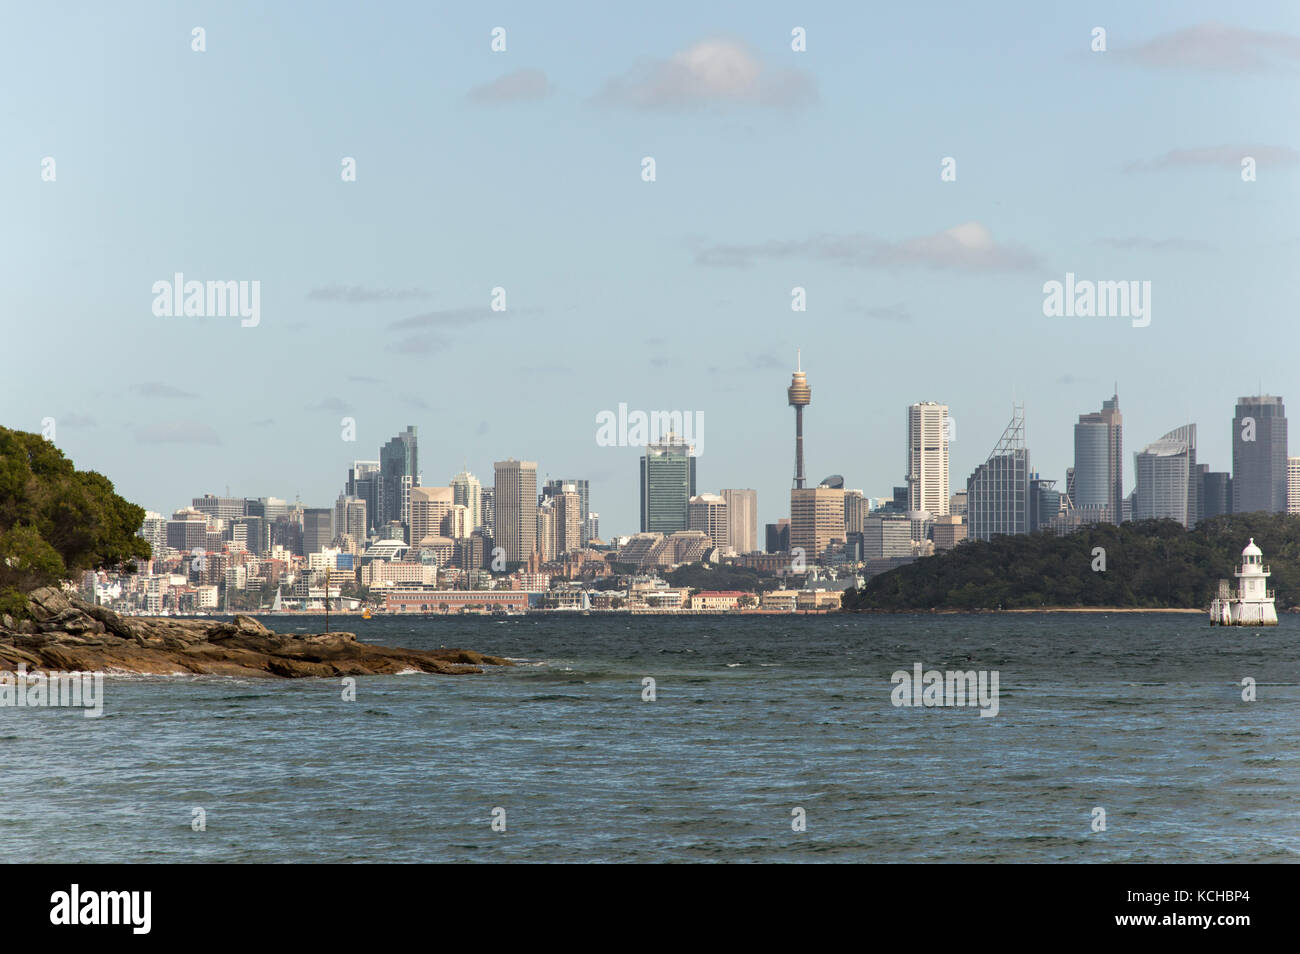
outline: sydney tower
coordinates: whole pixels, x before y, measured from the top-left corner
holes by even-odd
[[[806,379],[806,375],[801,369],[801,356],[797,351],[797,368],[792,377],[792,381],[787,391],[789,405],[795,408],[796,422],[796,438],[795,442],[796,460],[796,469],[794,484],[795,489],[803,489],[805,481],[803,451],[803,437],[802,420],[803,408],[811,403],[811,391]]]

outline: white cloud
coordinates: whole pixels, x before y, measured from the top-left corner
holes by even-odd
[[[727,39],[712,39],[699,42],[665,60],[654,60],[639,65],[623,76],[610,79],[597,97],[598,101],[641,109],[684,108],[723,104],[794,107],[816,99],[816,85],[808,74],[797,70],[776,68],[762,62],[743,44]]]
[[[1149,67],[1186,69],[1241,73],[1273,71],[1279,69],[1294,70],[1300,66],[1300,37],[1273,31],[1253,30],[1211,22],[1160,35],[1138,46],[1114,51],[1114,56],[1121,61],[1131,61]]]
[[[546,97],[552,91],[547,76],[542,70],[525,68],[504,75],[487,83],[472,88],[465,97],[472,102],[489,105],[536,100]]]
[[[1037,256],[1015,246],[998,243],[985,225],[970,221],[931,235],[892,242],[859,233],[840,235],[819,235],[803,241],[777,241],[747,245],[718,245],[697,252],[697,264],[726,267],[745,267],[760,259],[802,259],[855,267],[884,267],[894,265],[914,265],[938,268],[957,268],[975,270],[1017,270],[1031,267],[1037,263]]]
[[[1199,165],[1210,165],[1239,170],[1244,157],[1253,157],[1259,165],[1288,165],[1300,160],[1300,152],[1286,147],[1256,144],[1252,145],[1226,145],[1222,146],[1172,150],[1153,160],[1134,160],[1125,166],[1126,171],[1145,171]]]

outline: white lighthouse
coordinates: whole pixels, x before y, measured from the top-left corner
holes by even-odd
[[[1278,625],[1273,592],[1267,586],[1270,570],[1262,561],[1262,552],[1252,538],[1242,552],[1242,564],[1235,572],[1238,582],[1236,594],[1232,592],[1229,580],[1220,580],[1218,595],[1212,602],[1210,610],[1211,625],[1268,626]]]

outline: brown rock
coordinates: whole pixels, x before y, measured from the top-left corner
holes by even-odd
[[[251,617],[237,614],[232,621],[183,620],[168,618],[126,617],[66,596],[55,588],[44,588],[29,595],[31,621],[0,620],[0,670],[15,670],[20,663],[31,669],[78,671],[110,671],[149,674],[199,674],[285,677],[331,677],[397,673],[413,670],[445,674],[481,673],[483,665],[511,665],[507,660],[463,649],[419,650],[377,646],[357,641],[355,634],[343,632],[300,636],[276,633]]]

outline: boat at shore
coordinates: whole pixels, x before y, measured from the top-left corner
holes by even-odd
[[[1267,583],[1271,573],[1268,565],[1263,564],[1262,552],[1252,538],[1242,552],[1242,563],[1235,573],[1238,583],[1235,594],[1229,580],[1219,580],[1218,593],[1210,605],[1210,624],[1230,626],[1278,626],[1275,604],[1275,592],[1267,587]]]

